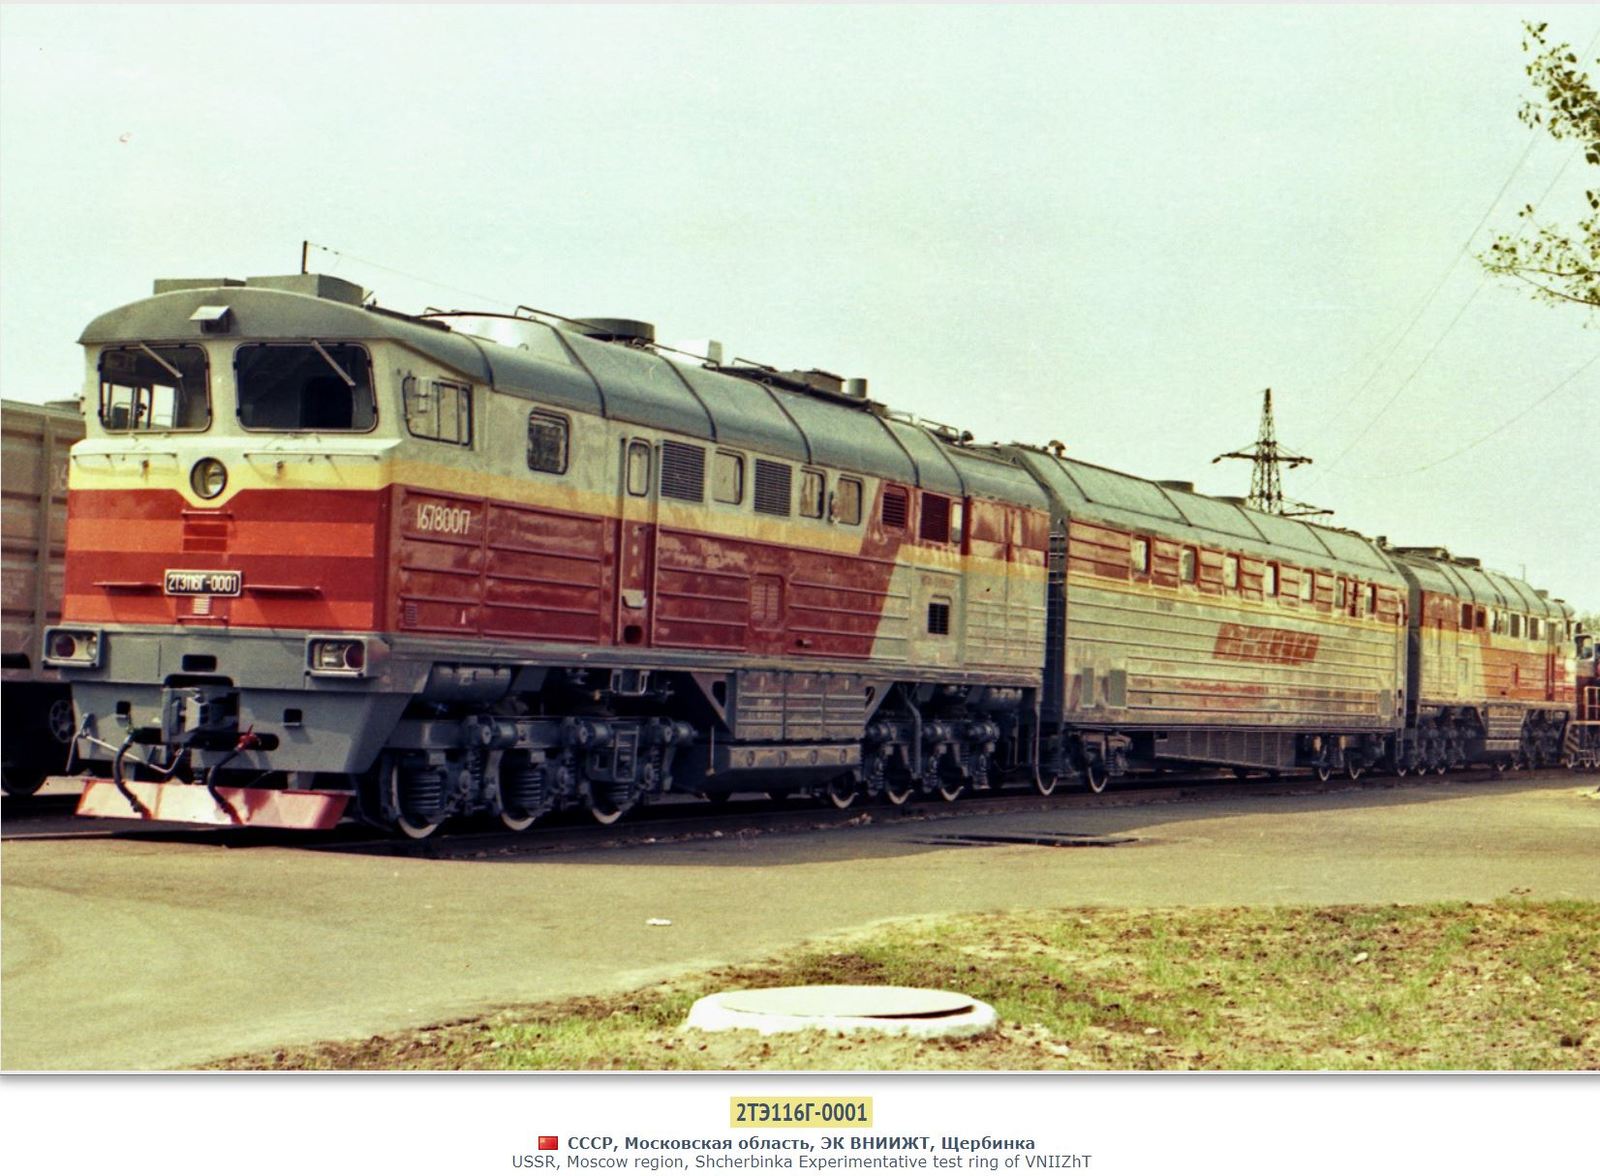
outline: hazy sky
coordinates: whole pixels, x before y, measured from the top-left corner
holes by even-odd
[[[393,308],[515,306],[650,319],[664,340],[717,337],[742,357],[869,378],[875,398],[992,440],[1064,440],[1072,455],[1147,476],[1191,479],[1208,493],[1245,493],[1249,467],[1210,459],[1254,439],[1263,387],[1274,388],[1280,440],[1318,462],[1287,477],[1288,494],[1337,510],[1336,522],[1403,543],[1442,543],[1600,610],[1600,534],[1593,505],[1600,428],[1600,325],[1484,276],[1472,257],[1531,200],[1574,220],[1597,169],[1515,118],[1526,87],[1520,19],[1540,19],[1580,50],[1600,37],[1600,7],[1506,8],[278,7],[5,8],[0,14],[0,391],[26,401],[75,394],[82,376],[76,335],[94,314],[149,293],[152,278],[294,272],[304,238],[342,252],[313,252],[312,266],[362,282]]]

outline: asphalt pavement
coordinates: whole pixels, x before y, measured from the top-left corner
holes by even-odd
[[[1600,804],[1594,778],[1557,773],[1428,780],[1297,795],[1227,790],[1152,803],[1050,807],[1042,802],[1002,812],[935,811],[939,819],[912,820],[869,809],[870,819],[838,828],[761,831],[733,816],[725,833],[556,852],[459,854],[440,858],[375,854],[362,842],[124,837],[7,840],[1,857],[0,1065],[9,1070],[171,1069],[279,1045],[394,1031],[512,1004],[629,988],[716,964],[751,960],[809,939],[854,931],[880,920],[1033,907],[1389,903],[1529,897],[1600,899]]]

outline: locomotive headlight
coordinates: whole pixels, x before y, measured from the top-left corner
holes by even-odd
[[[196,462],[191,471],[191,484],[196,494],[205,499],[215,498],[223,492],[227,483],[227,472],[221,461],[207,456]]]
[[[367,668],[367,652],[365,640],[346,638],[309,638],[307,645],[307,668],[313,675],[348,677],[365,677]]]
[[[77,630],[53,628],[46,630],[44,638],[44,665],[81,668],[96,668],[100,665],[101,649],[101,633],[96,630]]]

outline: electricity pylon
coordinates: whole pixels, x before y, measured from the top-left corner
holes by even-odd
[[[1310,457],[1296,454],[1280,446],[1276,439],[1272,407],[1272,393],[1269,387],[1264,393],[1264,400],[1257,440],[1251,448],[1219,455],[1213,459],[1213,465],[1226,458],[1250,460],[1253,464],[1251,487],[1247,502],[1253,509],[1288,517],[1331,515],[1331,511],[1284,499],[1280,467],[1291,469],[1313,463]]]

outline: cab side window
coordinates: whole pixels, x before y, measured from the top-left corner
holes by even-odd
[[[648,442],[641,440],[634,440],[629,442],[626,453],[625,466],[625,481],[627,493],[634,497],[643,497],[648,495],[651,482],[652,458],[652,448]]]
[[[842,476],[837,482],[833,502],[833,513],[836,522],[846,525],[856,525],[860,524],[863,493],[861,480]]]
[[[744,458],[739,454],[718,450],[713,457],[712,476],[712,492],[714,500],[718,502],[737,505],[743,501],[744,483]]]
[[[535,409],[529,414],[527,438],[527,465],[531,471],[555,474],[565,474],[568,464],[569,422],[565,417]]]
[[[813,469],[803,469],[801,477],[799,501],[800,514],[804,517],[818,519],[823,518],[826,498],[826,475],[821,471]]]
[[[472,401],[470,387],[446,381],[436,380],[424,381],[408,374],[401,383],[407,431],[414,437],[470,447],[473,440]]]

